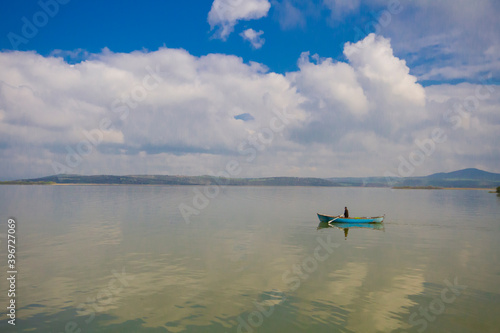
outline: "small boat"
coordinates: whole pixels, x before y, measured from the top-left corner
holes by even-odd
[[[334,216],[324,215],[317,213],[318,217],[321,222],[332,223],[351,223],[355,224],[364,223],[382,223],[384,219],[385,215],[384,216],[370,217],[358,217],[346,218],[339,215],[340,216]]]

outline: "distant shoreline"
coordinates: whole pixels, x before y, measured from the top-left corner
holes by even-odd
[[[392,187],[392,189],[405,190],[419,189],[420,190],[485,190],[492,191],[496,189],[494,188],[469,188],[463,187],[465,188],[453,187],[422,187],[416,186],[414,187],[404,186],[402,187]],[[491,193],[497,193],[495,192],[497,191],[493,192]]]
[[[33,186],[47,185],[52,186],[170,186],[168,187],[177,186],[214,186],[237,187],[318,187],[323,188],[327,187],[342,188],[375,188],[382,189],[380,188],[399,190],[486,190],[491,192],[489,193],[496,193],[495,188],[484,188],[470,187],[466,188],[454,187],[444,187],[422,186],[397,186],[393,187],[381,186],[363,186],[321,185],[271,185],[263,184],[259,185],[239,184],[220,184],[222,185],[214,184],[143,184],[137,183],[133,184],[127,183],[122,184],[116,183],[66,183],[44,182],[28,182],[7,181],[3,182],[0,182],[0,185],[15,185],[22,186],[26,185]]]
[[[457,189],[480,190],[493,190],[500,185],[500,173],[492,173],[472,168],[446,173],[441,173],[420,177],[332,177],[328,178],[283,176],[250,178],[232,178],[229,172],[219,176],[207,175],[192,176],[178,175],[92,175],[62,174],[30,179],[21,179],[6,181],[0,181],[0,185],[131,185],[154,186],[280,186],[327,187],[351,187],[374,188],[411,189]]]

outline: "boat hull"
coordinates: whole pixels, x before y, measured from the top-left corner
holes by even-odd
[[[320,222],[318,226],[318,229],[330,228],[347,229],[346,228],[350,229],[355,228],[364,229],[379,230],[383,231],[385,230],[384,225],[383,223],[341,223],[331,222],[333,223]]]
[[[359,217],[347,218],[336,216],[323,215],[318,213],[318,217],[321,222],[332,223],[344,223],[348,224],[373,223],[382,223],[384,219],[384,216],[370,217]]]

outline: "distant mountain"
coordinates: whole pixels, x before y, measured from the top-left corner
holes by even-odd
[[[500,174],[488,172],[473,168],[469,168],[461,170],[445,173],[438,173],[423,177],[413,177],[403,178],[397,182],[396,186],[430,186],[445,187],[468,188],[491,188],[500,186]]]
[[[481,170],[474,168],[469,168],[461,170],[445,173],[437,173],[427,176],[428,179],[432,179],[451,180],[455,179],[470,180],[479,180],[496,181],[500,181],[500,173],[493,173]]]

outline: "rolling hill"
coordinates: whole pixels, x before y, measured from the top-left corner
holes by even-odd
[[[414,177],[404,178],[396,186],[430,186],[445,187],[468,188],[491,188],[500,186],[500,174],[485,171],[474,168],[469,168],[461,170],[445,173],[437,173],[423,177]]]

